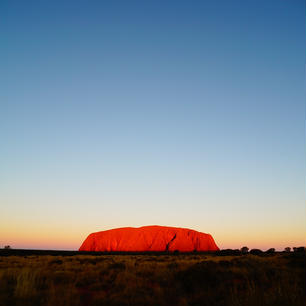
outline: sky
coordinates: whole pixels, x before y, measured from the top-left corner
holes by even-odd
[[[305,59],[306,53],[305,2],[301,0],[148,1],[4,1],[0,4],[0,248],[7,244],[14,248],[41,249],[77,249],[89,233],[118,227],[152,225],[185,227],[211,234],[220,248],[275,248],[281,251],[284,247],[305,246],[306,231],[305,180]]]

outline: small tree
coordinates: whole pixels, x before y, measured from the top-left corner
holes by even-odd
[[[245,246],[243,247],[242,247],[240,251],[241,251],[242,254],[247,254],[249,250],[249,248]]]
[[[290,252],[291,250],[291,248],[289,247],[287,247],[283,250],[286,252]]]
[[[8,245],[4,246],[4,249],[10,249],[12,248]]]
[[[262,250],[258,249],[251,249],[250,252],[250,254],[255,255],[260,255],[264,252]]]
[[[275,248],[271,248],[267,250],[266,253],[272,254],[270,253],[275,253]]]
[[[305,247],[293,247],[294,252],[304,252],[305,251]]]

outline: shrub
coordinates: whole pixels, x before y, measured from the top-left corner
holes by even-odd
[[[218,255],[225,256],[236,256],[241,255],[241,251],[237,249],[223,249],[225,250],[220,250],[218,253]]]
[[[262,250],[258,249],[251,249],[250,252],[250,254],[255,255],[260,255],[264,252]]]
[[[293,248],[294,252],[305,252],[305,247],[295,247]]]
[[[245,246],[241,248],[241,253],[243,254],[247,254],[249,250],[249,248]]]

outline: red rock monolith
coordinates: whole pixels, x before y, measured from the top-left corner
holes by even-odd
[[[191,229],[171,227],[161,226],[145,226],[137,228],[131,227],[120,228],[102,231],[90,234],[83,243],[78,251],[124,252],[163,252],[168,251],[172,252],[177,251],[181,252],[204,251],[218,251],[219,249],[211,235],[199,232]]]

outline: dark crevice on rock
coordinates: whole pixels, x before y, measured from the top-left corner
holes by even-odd
[[[176,239],[176,233],[171,240],[167,243],[165,251],[168,251],[169,249],[170,244]]]

